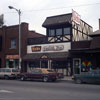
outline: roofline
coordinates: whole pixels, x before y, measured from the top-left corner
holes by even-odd
[[[52,16],[47,17],[47,18],[51,18],[56,17],[68,15],[72,15],[72,13],[67,13],[69,14],[64,14]]]
[[[64,14],[52,16],[47,17],[46,19],[51,18],[63,16],[68,15],[72,15],[72,13],[67,13],[69,14]],[[81,19],[79,19],[90,27],[93,28],[93,27]],[[44,27],[43,24],[42,26]]]
[[[7,28],[12,27],[16,27],[20,25],[18,24],[14,25],[6,26]],[[27,24],[29,23],[23,22],[21,22],[21,26],[23,24]]]
[[[42,35],[43,36],[47,36],[45,35],[32,30],[29,30],[29,32],[34,32],[36,34]]]

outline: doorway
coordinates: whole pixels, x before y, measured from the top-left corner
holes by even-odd
[[[41,63],[41,68],[48,68],[48,60],[42,60]]]
[[[76,74],[80,74],[81,70],[81,59],[79,58],[74,58],[73,61],[73,73]]]

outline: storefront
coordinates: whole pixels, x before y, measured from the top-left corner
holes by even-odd
[[[18,68],[19,64],[19,56],[17,55],[6,55],[6,63],[5,67],[10,68]]]
[[[100,53],[100,49],[83,49],[81,50],[72,50],[70,51],[72,59],[73,65],[73,74],[79,74],[90,71],[91,70],[96,69],[100,69],[100,59],[99,61]]]
[[[70,60],[69,56],[68,51],[70,48],[70,43],[68,42],[64,43],[56,43],[50,44],[52,43],[48,44],[34,45],[32,45],[27,47],[27,55],[23,57],[24,69],[26,64],[26,71],[30,71],[33,68],[46,68],[53,69],[58,72],[63,72],[66,76],[70,70]]]
[[[89,70],[96,69],[100,69],[100,58],[99,60],[100,56],[100,43],[99,45],[100,41],[100,30],[97,31],[90,35],[91,39],[92,40],[87,41],[83,41],[75,42],[72,43],[72,50],[69,51],[72,59],[73,69],[73,74],[79,74],[84,72],[88,72]]]

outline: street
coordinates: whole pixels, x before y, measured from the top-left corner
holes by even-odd
[[[27,81],[11,80],[0,80],[0,100],[100,100],[100,85],[90,84],[76,84],[72,81],[59,81],[52,83],[54,82],[47,82],[31,81]]]

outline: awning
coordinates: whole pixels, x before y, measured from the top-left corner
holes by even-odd
[[[70,53],[100,53],[100,49],[99,48],[97,49],[92,49],[86,48],[84,49],[79,49],[69,50]]]
[[[23,57],[24,62],[26,60],[30,60],[43,59],[43,58],[48,59],[55,59],[64,58],[68,58],[68,52],[61,52],[57,53],[38,53],[28,54]]]

